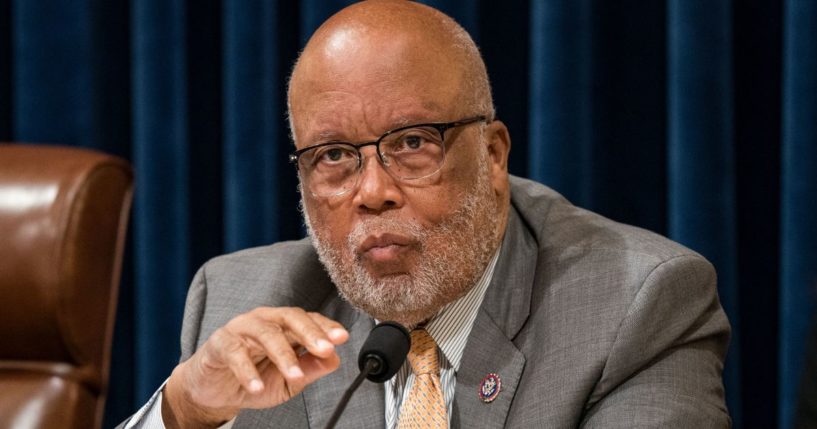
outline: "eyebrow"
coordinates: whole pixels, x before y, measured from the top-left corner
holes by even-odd
[[[333,139],[340,140],[345,140],[343,139],[337,139],[341,134],[335,131],[332,131],[328,130],[326,131],[322,131],[318,133],[317,133],[315,137],[319,140],[329,140],[335,138]]]
[[[415,124],[434,123],[443,121],[444,120],[439,118],[435,119],[431,119],[428,117],[429,111],[427,114],[419,115],[400,116],[397,120],[391,122],[391,126],[384,132],[407,126]]]
[[[415,123],[419,123],[418,120],[413,119],[409,117],[404,116],[400,116],[398,119],[390,123],[391,124],[385,132],[409,125]]]
[[[380,132],[375,138],[379,137],[385,133],[393,130],[414,124],[418,124],[434,122],[426,117],[417,115],[419,116],[401,116],[391,122],[388,128]],[[339,132],[331,129],[327,129],[317,132],[314,136],[314,140],[317,142],[329,142],[333,141],[344,142],[351,142],[351,139],[346,138],[343,132]]]

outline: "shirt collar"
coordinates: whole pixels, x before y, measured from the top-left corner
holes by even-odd
[[[455,371],[458,371],[466,343],[484,297],[485,292],[491,281],[501,247],[499,245],[479,281],[463,296],[443,307],[426,325],[426,329],[437,344],[441,352],[449,362]]]

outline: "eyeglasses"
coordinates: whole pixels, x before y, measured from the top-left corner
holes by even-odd
[[[297,151],[289,156],[289,160],[295,164],[301,175],[303,183],[314,196],[326,197],[343,195],[357,186],[363,161],[360,149],[366,146],[376,146],[376,152],[381,163],[392,176],[400,180],[407,181],[422,179],[437,173],[442,167],[445,159],[444,135],[447,130],[487,120],[485,116],[477,116],[445,123],[425,123],[406,126],[388,131],[374,141],[357,144],[333,141],[314,145]]]

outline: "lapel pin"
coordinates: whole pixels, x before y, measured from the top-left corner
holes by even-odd
[[[481,381],[478,394],[481,400],[486,403],[492,402],[499,395],[501,388],[501,380],[498,374],[494,373],[489,373]]]

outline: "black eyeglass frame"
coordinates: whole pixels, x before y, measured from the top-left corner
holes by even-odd
[[[424,123],[408,125],[387,131],[376,140],[357,144],[340,141],[332,141],[318,144],[298,150],[289,155],[289,161],[295,164],[297,170],[299,167],[299,160],[301,155],[305,152],[326,146],[342,144],[354,147],[358,154],[358,163],[357,170],[362,165],[363,157],[359,150],[363,147],[375,145],[377,154],[379,159],[382,164],[387,165],[380,148],[381,141],[390,135],[408,129],[422,127],[430,127],[436,129],[440,135],[440,139],[443,144],[443,150],[445,150],[445,131],[454,128],[467,125],[481,121],[490,122],[486,115],[480,115],[455,121],[442,123]]]

